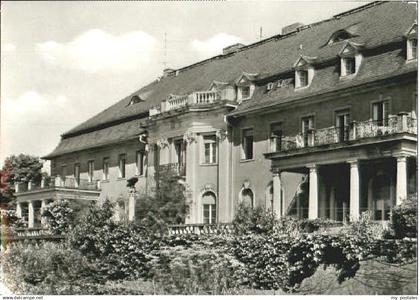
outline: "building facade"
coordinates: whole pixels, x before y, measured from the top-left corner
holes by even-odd
[[[108,198],[118,203],[118,207],[134,220],[136,207],[132,193],[127,187],[127,178],[138,178],[135,189],[139,196],[153,194],[156,186],[155,177],[171,169],[185,186],[190,210],[186,223],[215,223],[232,221],[238,202],[274,210],[278,216],[291,215],[301,218],[329,218],[340,221],[356,220],[362,211],[372,211],[374,220],[387,220],[391,208],[417,189],[417,12],[414,4],[402,2],[375,2],[313,24],[289,26],[280,34],[247,46],[237,44],[224,49],[223,54],[177,70],[165,69],[163,76],[64,134],[57,148],[44,158],[51,160],[52,181],[36,186],[28,182],[17,186],[18,212],[28,218],[30,226],[35,226],[39,209],[49,201],[60,198],[95,200]]]

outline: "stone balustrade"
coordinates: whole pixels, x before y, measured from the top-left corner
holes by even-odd
[[[100,180],[92,180],[90,181],[86,179],[81,179],[77,180],[76,178],[72,177],[61,178],[60,176],[52,176],[48,181],[44,178],[39,182],[30,181],[28,182],[19,182],[15,184],[15,193],[19,193],[33,191],[38,190],[55,188],[59,187],[64,188],[86,190],[101,190]]]
[[[174,96],[166,101],[163,105],[156,106],[149,109],[149,116],[152,116],[160,114],[164,112],[175,110],[190,105],[204,105],[214,103],[221,100],[221,91],[197,91],[186,95]]]
[[[233,233],[234,229],[233,225],[229,223],[220,223],[218,224],[191,224],[173,225],[169,226],[168,230],[170,235],[189,234],[200,234],[198,235],[207,234],[214,234]]]

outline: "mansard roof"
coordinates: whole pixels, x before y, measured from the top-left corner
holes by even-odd
[[[328,42],[334,32],[343,28],[352,33],[352,37],[348,40],[356,44],[363,44],[364,49],[372,49],[386,45],[402,43],[407,33],[416,21],[416,5],[405,2],[374,2],[369,4],[335,16],[330,19],[301,27],[294,31],[285,35],[277,35],[250,45],[245,46],[235,52],[217,56],[180,69],[143,87],[91,118],[62,135],[62,142],[70,138],[74,139],[83,134],[110,126],[114,126],[132,119],[146,117],[149,109],[157,105],[170,94],[183,95],[196,91],[208,89],[213,81],[226,82],[235,82],[245,72],[249,74],[259,74],[253,80],[261,80],[292,72],[294,64],[302,52],[307,56],[317,58],[316,63],[336,59],[346,41],[340,41],[329,44]],[[415,67],[412,63],[409,67],[402,63],[403,58],[400,48],[377,55],[365,58],[356,78],[343,84],[355,84],[371,80],[378,76],[391,76]],[[274,89],[268,93],[265,86],[258,89],[258,85],[251,100],[242,102],[233,113],[234,114],[269,105],[274,101],[282,102],[291,101],[297,97],[294,92],[285,88]],[[317,70],[310,87],[299,93],[299,97],[323,90],[333,89],[337,84],[338,78],[332,78],[330,66],[322,69]],[[144,101],[128,105],[134,95],[138,96]],[[55,150],[51,155],[55,155]]]

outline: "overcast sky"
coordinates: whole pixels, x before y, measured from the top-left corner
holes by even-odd
[[[221,53],[222,48],[237,42],[248,44],[259,40],[260,26],[264,38],[280,33],[283,26],[298,22],[306,24],[331,17],[336,14],[367,3],[359,1],[262,1],[148,2],[1,2],[1,131],[0,166],[7,155],[25,153],[41,156],[53,151],[63,133],[161,75],[165,60],[168,67],[178,68]],[[165,31],[167,35],[167,52],[163,51]]]

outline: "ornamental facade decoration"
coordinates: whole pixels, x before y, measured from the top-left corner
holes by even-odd
[[[169,144],[168,140],[164,138],[160,138],[156,143],[159,147],[160,148],[165,148],[169,146]]]
[[[216,138],[219,140],[224,140],[226,138],[228,134],[227,135],[227,130],[223,129],[218,129],[216,132]]]
[[[191,130],[187,130],[183,136],[183,140],[189,144],[191,144],[191,143],[196,141],[196,133],[192,132]]]

